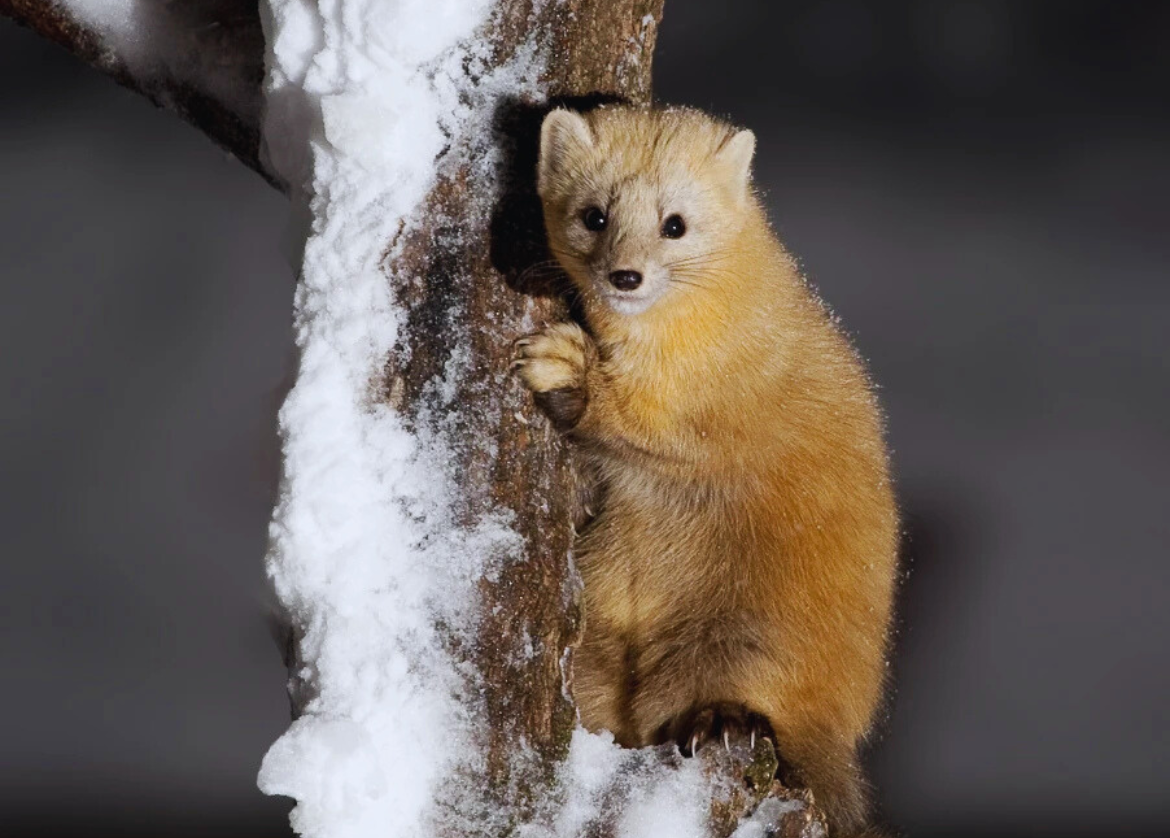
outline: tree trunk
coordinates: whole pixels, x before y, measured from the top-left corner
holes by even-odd
[[[479,636],[455,653],[473,664],[488,728],[483,742],[487,800],[522,823],[538,815],[556,768],[567,753],[576,716],[563,688],[564,669],[581,625],[579,582],[570,562],[577,489],[571,452],[508,373],[513,340],[541,322],[564,318],[567,313],[543,267],[549,260],[534,183],[538,130],[549,103],[503,98],[495,111],[495,131],[508,160],[496,184],[483,183],[469,164],[442,173],[425,202],[386,250],[396,255],[386,272],[406,324],[385,367],[382,396],[408,422],[439,423],[455,442],[462,514],[469,522],[493,510],[507,510],[525,546],[494,578],[481,580]],[[645,103],[650,97],[650,63],[664,0],[499,0],[488,38],[492,48],[491,65],[501,66],[538,31],[549,52],[545,84],[554,99],[581,107],[613,99]],[[204,14],[231,15],[236,27],[211,26],[215,46],[255,94],[255,108],[213,101],[199,86],[163,73],[138,78],[129,64],[54,4],[24,0],[0,0],[0,10],[45,34],[132,87],[171,106],[270,180],[276,180],[259,153],[260,85],[263,60],[255,3],[223,1],[198,5]],[[711,809],[712,836],[729,836],[742,816],[759,808],[759,834],[812,838],[824,823],[805,797],[791,794],[771,780],[776,758],[763,746],[753,754],[705,751],[702,758],[717,782]],[[450,361],[454,346],[467,353],[455,394],[435,395],[435,386]],[[617,786],[589,835],[612,835],[624,797]],[[647,750],[633,771],[666,771],[681,758],[672,748]],[[490,213],[474,198],[490,188],[503,196]],[[758,804],[768,794],[776,801],[767,807]],[[521,760],[517,742],[530,746]]]
[[[400,282],[395,295],[409,313],[404,345],[387,366],[387,392],[395,407],[414,417],[421,410],[458,430],[465,507],[469,516],[501,507],[512,511],[514,528],[525,538],[525,550],[494,580],[481,582],[483,624],[475,648],[468,650],[481,676],[490,728],[487,763],[491,789],[513,789],[512,758],[516,742],[528,741],[551,766],[565,755],[576,718],[562,690],[563,651],[573,643],[579,626],[579,582],[571,568],[574,477],[569,451],[508,372],[513,340],[526,332],[525,319],[540,322],[565,317],[563,307],[546,286],[524,280],[526,271],[549,260],[534,183],[539,126],[546,104],[504,99],[495,114],[499,140],[511,157],[502,178],[502,199],[491,216],[482,215],[474,196],[484,188],[464,166],[438,182],[390,273],[394,277],[427,277],[426,283]],[[646,102],[650,84],[650,61],[663,0],[571,0],[559,3],[506,0],[491,38],[496,65],[506,62],[533,30],[552,32],[547,84],[557,97],[586,100],[610,97]],[[447,406],[427,396],[427,384],[440,376],[455,343],[470,344],[472,360]],[[540,638],[538,654],[520,654],[530,638]],[[503,406],[497,414],[480,408],[495,399]]]

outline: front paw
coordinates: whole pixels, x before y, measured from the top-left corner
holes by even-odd
[[[589,338],[576,323],[559,323],[548,327],[542,332],[524,337],[516,342],[518,356],[512,365],[526,388],[533,392],[535,401],[548,416],[558,430],[566,430],[575,426],[583,414],[587,405],[586,374],[590,356]]]

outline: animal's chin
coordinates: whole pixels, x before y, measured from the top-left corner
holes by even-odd
[[[628,292],[608,291],[601,294],[605,304],[617,313],[627,316],[633,316],[643,313],[656,303],[662,294],[652,292]]]

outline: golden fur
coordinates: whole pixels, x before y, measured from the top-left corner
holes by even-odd
[[[579,292],[587,328],[563,322],[518,342],[520,378],[593,461],[604,489],[602,506],[575,546],[585,586],[585,633],[574,659],[573,691],[585,727],[611,730],[622,745],[639,746],[676,739],[686,750],[721,728],[738,735],[765,718],[783,759],[826,811],[835,836],[863,830],[867,805],[856,753],[882,695],[896,558],[897,525],[878,408],[863,367],[773,234],[749,183],[754,137],[695,111],[606,107],[584,115],[554,110],[543,124],[538,177],[550,248]],[[608,277],[615,270],[639,270],[646,280],[634,295],[616,292]],[[603,210],[608,227],[589,231],[581,219],[590,206]],[[665,238],[662,221],[674,213],[685,219],[682,238]]]

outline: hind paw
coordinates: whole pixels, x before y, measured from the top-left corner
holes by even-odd
[[[775,742],[772,727],[764,716],[739,704],[724,702],[696,708],[680,717],[670,724],[665,739],[675,741],[685,756],[693,756],[708,745],[718,745],[730,752],[736,749],[746,749],[748,753],[754,752],[757,742],[766,739]]]

